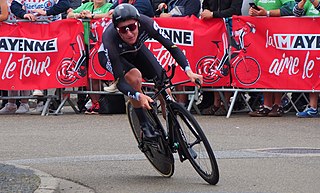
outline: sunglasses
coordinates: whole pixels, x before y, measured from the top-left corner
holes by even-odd
[[[123,34],[127,33],[128,31],[132,32],[132,31],[136,30],[137,26],[138,26],[138,22],[136,22],[134,23],[126,26],[118,27],[116,28],[118,32],[122,33]]]

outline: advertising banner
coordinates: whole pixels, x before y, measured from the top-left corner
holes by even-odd
[[[320,18],[305,18],[283,17],[279,18],[273,17],[254,17],[236,16],[232,18],[233,23],[232,52],[232,57],[231,61],[232,69],[233,86],[241,88],[258,88],[296,90],[320,90],[320,57],[319,53],[320,47],[320,36],[318,32],[320,30],[319,26]]]
[[[83,24],[79,21],[71,19],[67,20],[56,21],[48,24],[44,24],[27,22],[20,22],[12,24],[2,22],[0,26],[1,31],[0,38],[0,73],[1,79],[0,90],[20,90],[43,89],[54,88],[75,87],[87,85],[87,69],[85,63],[85,53],[83,39]]]

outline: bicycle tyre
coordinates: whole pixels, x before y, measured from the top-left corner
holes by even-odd
[[[197,121],[195,119],[186,109],[179,104],[175,103],[172,103],[172,107],[174,115],[177,121],[175,127],[179,144],[179,148],[181,148],[184,155],[189,161],[198,174],[207,182],[212,185],[218,184],[219,178],[219,171],[216,159],[213,152],[208,140]],[[196,157],[193,153],[190,153],[191,151],[196,153]],[[193,141],[190,139],[194,138]]]
[[[174,158],[170,148],[166,139],[166,133],[164,129],[163,130],[162,125],[159,127],[160,120],[158,118],[156,114],[151,111],[145,111],[150,123],[155,127],[153,128],[158,128],[158,132],[159,132],[161,137],[159,137],[159,144],[161,151],[158,150],[153,147],[151,147],[146,144],[143,145],[147,147],[146,151],[143,151],[143,152],[147,159],[156,170],[163,176],[168,178],[172,176],[174,172]],[[142,143],[141,134],[140,136],[141,131],[139,121],[130,102],[128,100],[127,107],[127,113],[130,125],[135,138],[139,145],[143,144]]]

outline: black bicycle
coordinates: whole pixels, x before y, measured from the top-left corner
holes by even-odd
[[[158,105],[150,104],[153,108],[150,110],[145,110],[150,122],[158,137],[157,140],[151,142],[143,140],[143,134],[141,131],[139,121],[130,102],[127,103],[127,113],[132,131],[138,143],[139,149],[144,153],[146,157],[156,170],[164,177],[171,177],[174,172],[174,158],[173,153],[178,153],[181,162],[182,162],[188,159],[196,171],[206,182],[213,185],[217,184],[219,180],[219,172],[217,162],[210,144],[200,126],[191,113],[178,103],[174,101],[171,96],[167,91],[167,89],[187,82],[187,81],[175,84],[171,82],[175,69],[174,64],[171,70],[171,75],[167,78],[165,70],[161,79],[162,80],[155,80],[156,89],[151,98],[155,100],[160,94],[165,102],[166,112],[161,112],[166,114],[164,120],[159,118],[157,114]],[[200,85],[200,80],[196,83]]]

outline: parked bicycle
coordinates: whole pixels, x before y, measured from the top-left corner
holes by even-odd
[[[158,96],[162,96],[165,102],[165,106],[166,112],[161,112],[165,114],[165,124],[161,121],[157,114],[157,109],[156,105],[150,105],[154,107],[150,110],[145,110],[150,123],[157,134],[157,140],[152,142],[143,140],[143,134],[140,128],[140,124],[132,105],[128,101],[127,106],[127,113],[132,131],[138,143],[139,149],[144,153],[146,157],[156,170],[164,177],[171,177],[174,172],[174,160],[173,153],[177,153],[181,162],[188,160],[199,175],[208,183],[214,185],[218,183],[219,179],[219,171],[215,156],[207,138],[196,120],[189,111],[188,111],[181,105],[173,100],[167,89],[188,82],[188,81],[174,84],[170,81],[174,77],[175,67],[173,64],[170,77],[166,78],[166,73],[164,70],[161,80],[155,80],[157,89],[151,98],[155,100]],[[199,80],[198,83],[200,85]]]

